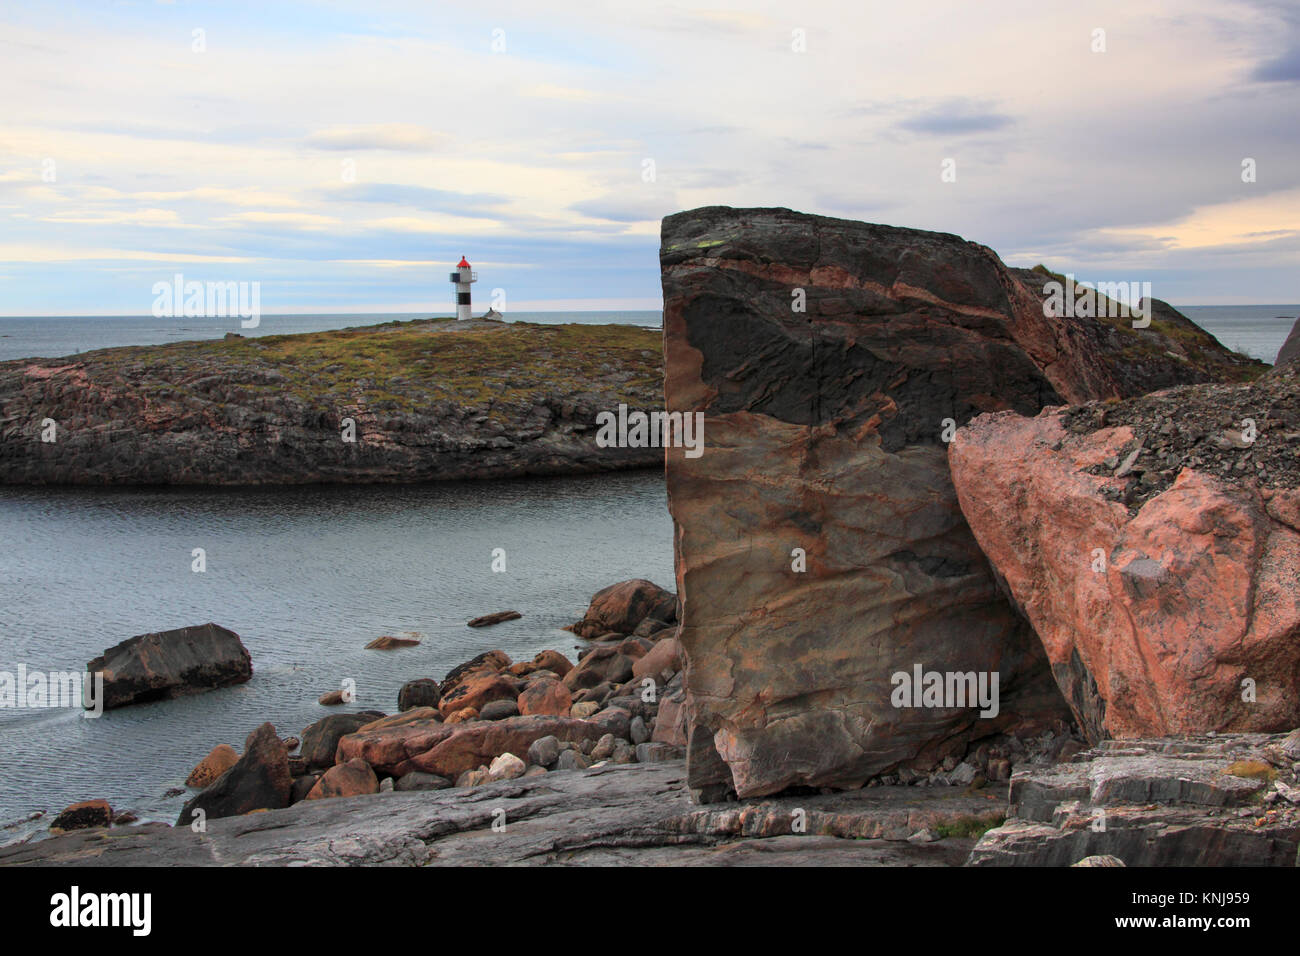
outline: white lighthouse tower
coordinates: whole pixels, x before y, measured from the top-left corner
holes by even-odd
[[[462,256],[456,271],[450,274],[450,280],[454,285],[458,320],[468,320],[472,318],[471,309],[471,294],[470,285],[477,280],[477,276],[466,259]]]

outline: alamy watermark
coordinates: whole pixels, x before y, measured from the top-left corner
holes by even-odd
[[[1066,274],[1064,283],[1055,280],[1045,283],[1042,290],[1048,295],[1042,307],[1046,318],[1090,317],[1133,318],[1132,328],[1148,328],[1151,322],[1151,282],[1099,282],[1075,281],[1073,274]]]
[[[83,708],[83,717],[96,718],[102,715],[104,698],[102,672],[91,674],[80,671],[58,671],[46,672],[28,669],[25,663],[18,663],[16,672],[0,671],[0,709]]]
[[[596,415],[597,432],[596,445],[602,448],[682,447],[686,458],[699,458],[703,452],[704,412],[693,413],[629,410],[627,404],[619,404],[617,413],[603,410]]]
[[[224,318],[241,317],[241,327],[247,329],[256,328],[260,323],[260,281],[187,281],[182,274],[176,273],[171,282],[159,281],[152,286],[153,301],[152,310],[153,317]]]
[[[979,717],[992,718],[999,714],[999,672],[952,672],[924,671],[921,664],[915,664],[911,673],[902,671],[894,673],[890,678],[894,688],[891,694],[891,705],[896,708],[940,708],[947,709],[980,707]]]

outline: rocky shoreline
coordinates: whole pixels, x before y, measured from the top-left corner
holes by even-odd
[[[496,321],[421,320],[334,331],[105,349],[63,358],[0,361],[0,485],[278,485],[415,481],[581,474],[662,465],[662,449],[598,447],[595,416],[601,410],[655,408],[661,400],[661,345],[657,332],[631,326],[508,324]]]

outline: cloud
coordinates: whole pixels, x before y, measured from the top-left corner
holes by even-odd
[[[511,200],[504,194],[484,193],[466,193],[415,185],[395,183],[356,183],[324,190],[324,194],[332,201],[386,204],[466,216],[487,218]]]
[[[1011,116],[993,111],[974,103],[963,100],[954,100],[931,107],[920,113],[898,122],[896,128],[910,132],[925,135],[937,135],[956,136],[992,132],[1010,127],[1015,121]]]
[[[368,150],[382,150],[416,152],[427,152],[441,147],[447,140],[447,136],[413,124],[392,123],[365,126],[337,127],[316,131],[306,137],[305,144],[315,149],[359,151]]]

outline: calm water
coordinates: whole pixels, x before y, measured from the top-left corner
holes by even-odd
[[[591,594],[608,583],[639,576],[673,588],[672,536],[661,473],[635,472],[603,476],[390,487],[370,486],[272,490],[0,490],[0,670],[79,670],[104,649],[134,634],[214,620],[240,634],[253,659],[254,678],[246,684],[205,694],[114,710],[92,720],[67,710],[0,710],[0,823],[39,809],[55,812],[75,800],[96,797],[172,821],[185,798],[163,798],[213,745],[224,741],[241,749],[246,733],[267,719],[283,734],[295,734],[327,712],[314,701],[348,676],[358,683],[357,709],[395,710],[397,689],[407,678],[441,677],[455,664],[494,646],[524,659],[552,646],[570,655],[576,639],[559,628],[579,618]],[[419,631],[421,646],[388,652],[362,650],[374,636]],[[464,626],[471,616],[517,608],[525,617],[481,631]],[[191,550],[206,549],[207,572],[191,571]],[[493,548],[506,550],[506,572],[490,571]]]
[[[1212,334],[1226,347],[1271,364],[1275,361],[1277,354],[1300,314],[1300,304],[1284,305],[1212,306],[1194,306],[1178,307],[1187,317]]]

